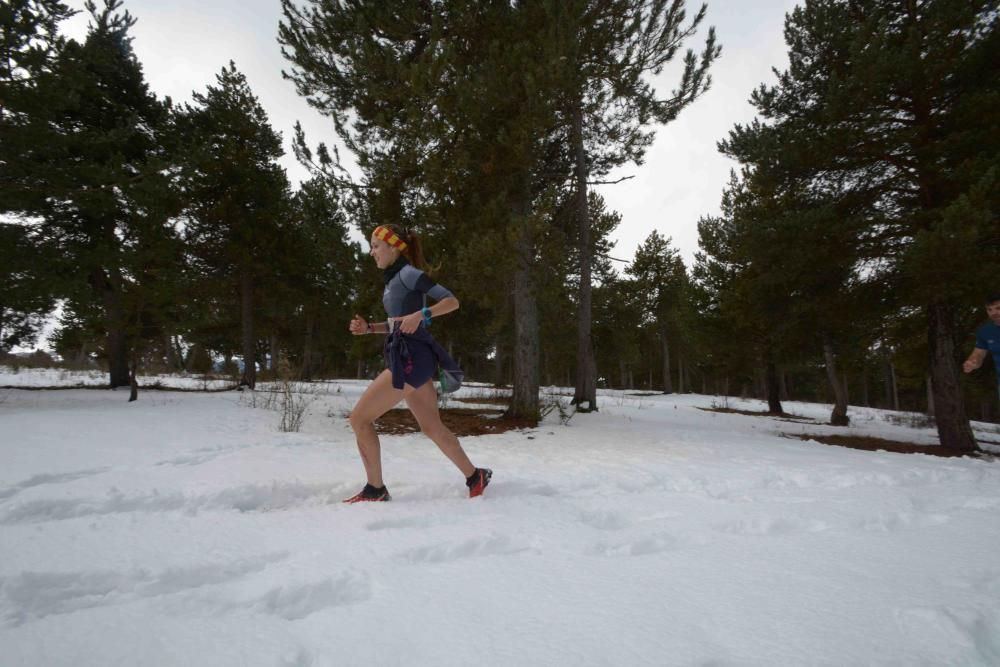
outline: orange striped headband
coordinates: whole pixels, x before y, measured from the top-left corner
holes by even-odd
[[[384,226],[378,226],[372,234],[373,238],[377,238],[384,241],[389,245],[396,248],[402,252],[408,247],[408,244],[404,241],[394,232],[390,229]]]

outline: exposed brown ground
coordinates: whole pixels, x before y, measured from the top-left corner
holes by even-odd
[[[909,442],[883,439],[868,436],[850,435],[786,434],[781,434],[782,437],[806,441],[813,440],[829,446],[836,446],[867,451],[884,451],[909,454],[918,453],[941,457],[953,457],[970,456],[993,459],[995,455],[980,452],[970,453],[938,445],[921,445]],[[799,416],[785,413],[779,415],[764,411],[748,411],[725,408],[698,408],[707,411],[769,417],[783,421],[820,424],[820,422]]]
[[[783,436],[805,440],[814,440],[823,444],[869,451],[884,451],[908,454],[918,453],[941,457],[951,457],[972,456],[978,458],[995,458],[992,454],[980,452],[970,453],[938,445],[920,445],[908,442],[896,441],[864,436],[795,434]]]
[[[740,410],[729,408],[703,408],[699,407],[700,410],[714,412],[732,414],[738,414],[750,416],[761,416],[770,417],[784,421],[788,421],[804,423],[821,423],[814,420],[798,415],[787,413],[773,413],[765,411],[756,411]]]
[[[537,425],[529,420],[506,418],[503,410],[475,408],[447,408],[440,411],[442,421],[455,435],[460,437],[502,433],[514,429],[532,429]],[[378,433],[397,435],[418,432],[420,428],[408,409],[395,409],[388,412],[375,422]],[[477,399],[476,403],[492,401],[481,401]]]

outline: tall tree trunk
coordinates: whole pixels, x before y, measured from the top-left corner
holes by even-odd
[[[965,410],[954,346],[954,314],[952,305],[943,298],[937,297],[927,306],[928,324],[928,346],[934,414],[941,445],[965,452],[979,451]],[[946,168],[927,151],[926,139],[940,126],[940,121],[932,117],[932,106],[925,86],[916,85],[910,90],[915,132],[914,170],[920,206],[924,212],[932,214],[946,202],[946,196],[941,191],[941,170]],[[909,10],[911,17],[915,12],[915,3],[910,3]],[[918,76],[924,71],[919,68],[915,72]]]
[[[520,228],[515,250],[514,288],[513,292],[515,333],[514,350],[514,370],[512,398],[508,413],[512,417],[534,420],[539,419],[539,332],[536,297],[533,276],[533,240],[528,218],[530,203],[529,189],[525,183],[518,194],[514,209],[515,222]]]
[[[254,329],[254,302],[253,293],[254,285],[253,278],[250,268],[243,266],[240,271],[241,322],[242,328],[242,352],[244,364],[240,385],[254,389],[256,381],[256,339]]]
[[[77,367],[82,368],[89,366],[88,347],[87,343],[85,340],[81,345],[80,349],[77,356]]]
[[[889,368],[891,377],[892,403],[893,410],[897,411],[901,410],[901,405],[899,395],[899,385],[894,363],[892,363]]]
[[[685,393],[684,370],[684,363],[683,356],[678,355],[677,363],[678,369],[678,374],[677,393]]]
[[[883,348],[882,355],[883,380],[884,388],[884,408],[892,410],[896,410],[899,408],[894,405],[893,397],[894,393],[894,371],[888,354]]]
[[[138,356],[134,346],[131,352],[130,369],[130,393],[129,402],[133,402],[137,400],[138,396],[137,368],[138,364]]]
[[[580,276],[577,325],[576,385],[572,404],[576,405],[578,413],[598,410],[596,398],[596,366],[593,353],[591,332],[592,314],[592,290],[591,279],[592,267],[591,224],[589,212],[587,182],[589,172],[584,145],[582,98],[577,103],[573,114],[572,139],[575,156],[575,176],[577,186],[575,207],[578,225],[579,242]]]
[[[180,344],[180,338],[177,336],[170,336],[170,342],[172,343],[175,355],[179,362],[179,370],[186,372],[188,369],[187,358]]]
[[[955,358],[953,310],[950,305],[944,302],[938,302],[928,305],[928,332],[931,374],[936,424],[941,445],[968,452],[979,450],[965,411],[959,376],[959,369]]]
[[[124,308],[122,301],[121,282],[116,270],[109,272],[102,269],[96,269],[91,273],[90,282],[98,294],[103,306],[104,314],[104,322],[107,334],[106,349],[109,373],[109,387],[113,388],[130,385],[129,361]]]
[[[269,337],[269,369],[272,373],[276,373],[278,371],[279,353],[279,343],[277,333],[272,331]]]
[[[130,395],[129,402],[137,401],[138,393],[137,370],[140,358],[137,340],[133,340],[129,350],[129,375]],[[143,318],[143,305],[141,301],[136,305],[134,316],[136,322],[141,322]]]
[[[871,407],[869,389],[869,380],[867,370],[867,365],[862,365],[862,404],[866,407]]]
[[[173,337],[168,333],[164,333],[162,341],[165,347],[166,363],[168,368],[172,371],[178,371],[182,370],[181,360],[176,353],[174,344],[173,343]]]
[[[764,377],[765,389],[769,412],[773,414],[784,414],[780,399],[780,389],[778,379],[778,373],[776,365],[772,358],[771,349],[765,351],[764,364],[765,362]]]
[[[302,361],[302,366],[300,375],[301,379],[307,381],[312,379],[312,358],[314,319],[311,308],[307,307],[305,315],[305,326]]]
[[[846,392],[838,377],[835,354],[832,343],[828,335],[823,333],[823,349],[826,366],[826,375],[834,396],[834,405],[831,413],[830,424],[836,426],[846,426],[850,423],[847,413],[847,401]]]
[[[670,351],[668,338],[665,332],[660,335],[663,357],[663,375],[664,381],[663,394],[669,394],[673,393],[673,385],[671,377]]]
[[[121,295],[109,289],[105,294],[106,321],[107,333],[107,353],[109,369],[109,387],[130,386],[127,341],[124,329],[123,317],[121,303]]]
[[[766,400],[767,393],[766,378],[766,366],[767,362],[762,360],[761,365],[754,369],[752,391],[753,397],[760,400]],[[746,393],[744,391],[744,399]]]
[[[494,368],[494,386],[501,387],[506,384],[504,370],[504,360],[503,349],[498,335],[495,351]]]
[[[898,391],[895,368],[890,355],[888,351],[883,347],[882,351],[885,391],[885,408],[897,411],[900,409]]]
[[[926,405],[926,410],[925,414],[929,417],[934,418],[935,416],[934,398],[933,391],[933,384],[931,374],[927,373],[925,377]]]

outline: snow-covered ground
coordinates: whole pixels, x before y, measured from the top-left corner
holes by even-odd
[[[606,391],[597,414],[577,415],[563,426],[554,412],[538,429],[462,440],[473,461],[496,472],[484,498],[468,500],[461,476],[422,435],[383,436],[383,457],[392,503],[347,505],[338,502],[360,489],[364,476],[345,416],[366,384],[347,381],[315,385],[301,433],[278,432],[279,416],[237,393],[144,392],[130,404],[125,391],[0,389],[0,666],[154,665],[287,667],[365,665],[1000,665],[1000,462],[858,451],[784,438],[780,434],[844,432],[830,427],[700,410],[722,400],[703,396],[635,396]],[[851,408],[852,433],[933,444],[934,431],[893,425],[882,411]],[[0,375],[1,385],[74,384],[74,374],[24,371]],[[830,406],[788,403],[792,413],[825,420]],[[978,425],[980,435],[1000,441],[996,426]],[[762,404],[729,400],[730,407],[760,410]],[[489,389],[472,387],[464,395],[489,394]]]
[[[106,387],[108,383],[108,372],[99,370],[78,371],[43,368],[33,368],[23,367],[16,370],[5,366],[0,366],[0,387],[34,389],[53,387],[69,388],[74,387],[88,387],[97,388]],[[160,376],[141,376],[138,381],[141,386],[158,385],[167,388],[198,390],[209,390],[222,389],[234,386],[234,380],[220,376],[209,377],[198,375],[164,375]]]

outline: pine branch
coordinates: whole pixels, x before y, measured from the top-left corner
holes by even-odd
[[[588,181],[586,185],[611,185],[620,183],[626,180],[629,180],[635,177],[635,175],[629,175],[631,176],[626,176],[614,181]]]

